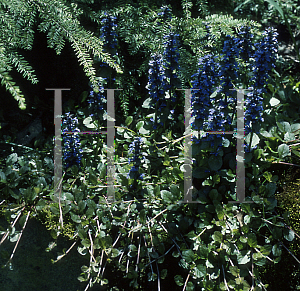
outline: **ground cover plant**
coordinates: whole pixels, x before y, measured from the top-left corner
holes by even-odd
[[[73,98],[64,103],[62,116],[63,166],[62,192],[57,197],[53,177],[53,138],[27,146],[15,143],[13,136],[2,135],[2,143],[10,147],[5,149],[0,168],[1,212],[9,223],[9,227],[1,229],[1,244],[8,239],[16,245],[12,254],[3,254],[7,259],[4,266],[13,268],[13,257],[31,216],[41,217],[47,224],[54,241],[49,243],[49,250],[60,234],[69,237],[72,242],[71,248],[58,255],[57,260],[63,260],[74,247],[87,261],[79,271],[78,280],[86,284],[85,290],[100,285],[103,290],[166,290],[172,287],[176,290],[269,290],[262,270],[265,265],[279,263],[283,252],[295,236],[295,232],[289,225],[287,212],[276,213],[277,202],[275,195],[281,179],[272,169],[273,163],[297,164],[299,157],[299,79],[281,77],[276,66],[278,50],[276,29],[270,27],[262,28],[258,22],[220,14],[192,17],[193,2],[181,1],[180,9],[167,5],[119,3],[114,7],[101,8],[91,1],[79,1],[71,4],[67,1],[36,1],[24,5],[23,15],[39,13],[38,29],[48,32],[48,45],[61,53],[66,39],[71,43],[90,81],[75,103]],[[235,132],[237,125],[237,90],[244,88],[245,157],[245,203],[229,203],[237,198],[236,187],[236,154],[237,134],[226,135],[219,132]],[[115,94],[115,126],[114,167],[115,201],[108,199],[107,143],[104,134],[78,134],[84,131],[104,131],[108,118],[106,88],[124,90]],[[192,144],[193,182],[192,203],[184,203],[185,171],[188,163],[185,154],[189,135],[184,115],[187,96],[186,89],[190,89]],[[23,37],[18,34],[10,49],[2,54],[27,77],[32,68],[26,63],[12,59],[23,46]],[[2,82],[23,108],[25,101],[6,73],[13,69],[6,65]],[[3,24],[12,12],[16,13],[24,1],[2,2]],[[82,29],[79,21],[86,25],[97,27],[97,32],[91,33]],[[15,17],[6,29],[19,29],[20,25]],[[36,18],[22,24],[31,31]],[[50,26],[49,16],[56,21],[54,27]],[[48,8],[51,12],[46,18],[44,13]],[[66,21],[64,15],[72,15]]]

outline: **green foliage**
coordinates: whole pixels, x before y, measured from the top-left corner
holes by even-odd
[[[201,11],[203,18],[193,16],[193,2],[182,1],[182,10],[162,24],[158,14],[161,10],[153,4],[147,6],[147,1],[136,4],[117,5],[110,12],[118,16],[118,34],[121,40],[119,56],[114,60],[102,51],[102,43],[96,36],[82,27],[80,21],[84,16],[99,24],[104,11],[93,11],[93,1],[78,1],[72,4],[68,1],[18,1],[2,1],[3,30],[16,32],[3,35],[3,67],[7,73],[13,65],[30,80],[36,82],[32,69],[17,52],[17,48],[31,49],[35,24],[48,35],[48,45],[59,54],[67,41],[71,43],[84,70],[94,84],[105,77],[93,68],[92,55],[120,71],[120,66],[113,62],[121,63],[125,74],[116,76],[117,84],[124,88],[123,94],[116,106],[124,106],[116,113],[115,154],[115,201],[107,201],[107,152],[106,139],[98,135],[83,135],[81,141],[83,150],[82,169],[72,168],[64,172],[61,194],[55,192],[52,176],[54,168],[52,154],[21,147],[1,159],[0,172],[0,203],[2,212],[9,224],[8,229],[1,229],[0,233],[17,243],[22,233],[14,227],[18,220],[23,228],[30,214],[44,220],[54,239],[63,234],[75,241],[78,253],[88,259],[78,274],[78,280],[87,284],[86,290],[96,284],[115,290],[142,289],[153,283],[162,286],[191,290],[252,290],[262,290],[267,287],[259,271],[269,263],[278,264],[283,253],[283,246],[294,240],[294,233],[275,212],[277,204],[275,197],[277,177],[270,168],[272,162],[292,162],[299,157],[299,82],[290,77],[282,80],[276,70],[264,98],[265,122],[259,134],[246,137],[246,142],[258,147],[245,155],[246,185],[246,200],[254,203],[227,203],[235,199],[236,160],[235,153],[235,139],[231,137],[224,140],[222,151],[218,157],[211,154],[215,149],[206,142],[192,145],[193,158],[197,163],[193,170],[193,199],[196,203],[182,203],[184,198],[184,145],[183,95],[178,95],[181,117],[167,128],[162,128],[154,132],[148,120],[156,114],[151,108],[144,88],[150,54],[154,52],[163,53],[163,36],[171,31],[179,33],[182,43],[180,50],[180,81],[183,88],[190,83],[191,75],[196,71],[198,58],[212,51],[219,56],[225,35],[235,35],[242,25],[249,25],[256,38],[260,37],[259,24],[249,20],[236,19],[228,15],[206,15],[211,6],[207,1],[197,1],[205,4]],[[70,109],[77,113],[81,130],[102,130],[102,120],[89,116],[86,100],[88,93],[84,92],[81,97],[80,110],[77,105]],[[140,149],[144,157],[137,172],[145,176],[141,180],[133,179],[128,173],[132,165],[128,164],[129,146],[136,137],[142,137],[144,141]],[[4,141],[8,146],[17,147],[8,141]],[[12,46],[6,46],[9,38]]]
[[[0,15],[1,31],[0,42],[0,75],[1,83],[19,103],[19,108],[26,109],[24,96],[19,88],[12,79],[10,72],[14,68],[26,78],[34,84],[38,82],[37,78],[34,74],[34,70],[19,52],[21,50],[31,50],[34,38],[34,33],[36,29],[47,34],[48,46],[55,49],[56,53],[60,54],[67,40],[70,43],[78,59],[79,64],[82,65],[85,73],[89,78],[92,84],[97,88],[98,85],[96,77],[96,73],[91,55],[98,58],[121,73],[120,67],[113,61],[108,53],[103,52],[102,43],[93,33],[84,29],[80,22],[80,18],[83,13],[76,3],[68,3],[68,1],[20,1],[1,1],[0,8]]]

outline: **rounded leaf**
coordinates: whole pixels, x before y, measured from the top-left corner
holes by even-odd
[[[214,171],[218,171],[222,166],[222,157],[220,156],[216,156],[212,155],[212,157],[211,155],[208,161],[209,168]]]
[[[175,283],[179,286],[183,286],[184,282],[184,281],[181,275],[177,275],[174,277]]]
[[[289,146],[286,144],[282,144],[278,146],[278,153],[280,158],[283,158],[289,155],[290,155],[290,153]]]

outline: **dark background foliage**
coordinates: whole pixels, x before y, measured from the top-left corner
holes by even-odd
[[[84,103],[83,98],[90,90],[89,79],[79,65],[75,53],[68,41],[59,56],[54,50],[47,47],[47,38],[45,34],[36,31],[32,51],[19,50],[35,70],[39,80],[38,84],[33,85],[27,81],[15,70],[10,73],[25,95],[27,109],[20,110],[17,103],[5,89],[1,87],[0,109],[1,139],[19,143],[15,138],[18,132],[24,129],[37,118],[41,117],[43,130],[41,134],[26,145],[31,148],[42,150],[46,144],[52,144],[54,130],[53,119],[54,91],[46,91],[45,88],[72,88],[63,92],[63,106],[65,111],[71,108],[77,111]],[[295,45],[286,24],[277,11],[270,5],[269,1],[247,1],[242,5],[244,1],[198,1],[76,1],[81,8],[90,11],[117,9],[129,4],[136,8],[141,8],[141,14],[146,13],[147,7],[156,11],[163,5],[171,6],[174,17],[184,18],[186,14],[182,8],[183,3],[189,6],[192,18],[209,16],[213,14],[230,15],[239,19],[248,19],[258,21],[264,27],[272,26],[278,29],[279,53],[280,57],[276,68],[278,79],[274,76],[271,84],[275,90],[280,87],[279,92],[268,90],[269,97],[274,96],[281,101],[281,105],[272,111],[277,113],[270,114],[273,123],[284,119],[292,123],[299,122],[299,105],[296,98],[296,89],[292,89],[299,81],[299,61],[295,52]],[[132,51],[132,44],[123,36],[126,32],[118,37],[118,48],[122,55],[121,60],[124,71],[119,81],[124,89],[122,93],[116,95],[116,124],[124,124],[125,119],[129,116],[133,116],[134,120],[142,121],[141,108],[147,91],[145,87],[148,81],[148,62],[150,57],[149,44],[144,44],[136,51]],[[300,176],[291,174],[299,167],[277,163],[271,164],[268,170],[273,176],[278,175],[279,179],[277,192],[278,206],[275,210],[281,215],[287,210],[291,212],[290,217],[290,227],[299,233],[299,209],[294,207],[299,201],[299,184],[296,183]],[[299,266],[287,250],[283,248],[281,260],[278,264],[261,267],[260,272],[262,281],[269,284],[268,290],[295,290],[299,285]],[[161,280],[161,290],[182,290],[173,279],[179,272],[184,279],[189,273],[178,266],[178,260],[171,255],[166,257],[164,266],[168,271],[168,280]],[[299,1],[283,1],[283,9],[291,21],[291,27],[297,42],[299,42]],[[124,279],[121,271],[109,263],[107,270],[110,287],[117,287],[121,290],[130,284],[131,278]],[[148,282],[147,276],[141,276],[138,282],[143,290],[157,290],[157,281]],[[99,26],[83,15],[81,21],[82,25],[99,36]],[[0,142],[2,165],[11,151],[11,145]],[[286,244],[296,257],[300,257],[298,245],[300,241],[296,237],[294,242]],[[299,157],[294,155],[284,162],[299,165]],[[18,146],[14,146],[16,152],[22,156],[23,151]],[[179,214],[185,215],[185,211],[178,210],[175,216]],[[94,68],[99,69],[99,64],[96,60]],[[49,220],[49,215],[45,215],[44,222]],[[89,178],[92,182],[92,170],[89,174]],[[183,45],[184,49],[189,50],[188,45]],[[293,76],[293,81],[289,80],[289,76]],[[270,149],[277,149],[277,144]],[[75,223],[70,218],[70,224]],[[37,268],[43,268],[39,263]],[[289,87],[293,92],[289,93]],[[135,128],[132,123],[131,129]],[[36,268],[37,273],[41,270]],[[66,1],[70,3],[75,1]]]

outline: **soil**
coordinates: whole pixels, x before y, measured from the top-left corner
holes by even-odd
[[[46,250],[50,242],[54,241],[49,232],[43,224],[32,217],[28,222],[12,260],[12,266],[11,270],[7,267],[1,269],[0,276],[0,291],[53,291],[68,290],[75,291],[79,290],[84,291],[87,283],[79,282],[77,278],[81,272],[81,266],[89,264],[88,260],[80,255],[77,251],[76,246],[64,257],[53,265],[52,260],[56,260],[58,252],[63,252],[61,250],[70,248],[73,242],[59,236],[56,242],[57,246],[47,253]],[[0,246],[0,253],[10,256],[13,250],[15,244],[7,240]],[[0,226],[6,227],[6,223],[2,218],[0,221]],[[1,266],[7,263],[0,255],[0,262]],[[97,290],[93,288],[88,290]]]

